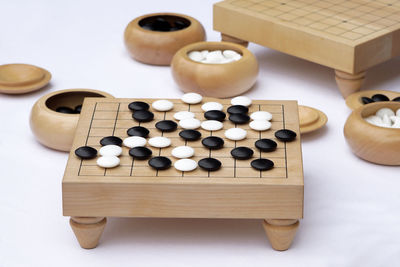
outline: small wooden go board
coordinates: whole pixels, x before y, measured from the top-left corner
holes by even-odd
[[[186,141],[179,136],[180,128],[172,132],[162,132],[155,128],[155,123],[161,120],[173,120],[174,113],[184,110],[194,112],[198,120],[205,121],[201,107],[202,103],[213,101],[223,104],[225,113],[230,104],[230,100],[205,98],[201,104],[189,105],[177,99],[168,99],[174,103],[174,108],[167,112],[156,111],[150,106],[150,111],[154,113],[154,120],[150,122],[138,122],[132,119],[132,112],[128,108],[128,104],[138,100],[150,104],[158,99],[129,99],[85,98],[75,137],[63,180],[63,212],[65,216],[78,217],[162,217],[189,218],[248,218],[271,219],[300,219],[303,215],[303,176],[300,134],[297,101],[273,101],[255,100],[249,108],[249,113],[260,110],[270,112],[273,116],[271,129],[263,132],[254,131],[246,124],[238,126],[247,130],[247,138],[241,141],[230,141],[224,137],[224,131],[236,125],[225,119],[223,130],[212,132],[198,129],[202,134],[202,138],[209,136],[219,136],[226,142],[221,150],[210,150],[201,145],[201,141]],[[74,153],[76,148],[87,145],[99,149],[101,137],[113,135],[123,139],[127,137],[127,128],[140,125],[150,130],[149,137],[164,136],[172,139],[172,146],[165,148],[156,148],[148,146],[152,151],[154,156],[167,156],[174,164],[175,160],[170,151],[177,146],[188,145],[194,148],[195,152],[193,159],[197,161],[210,156],[221,161],[222,165],[221,170],[208,172],[200,168],[190,172],[177,171],[173,166],[166,170],[155,170],[148,166],[148,160],[134,160],[129,154],[129,149],[124,146],[121,157],[121,164],[115,168],[105,169],[97,166],[96,159],[81,160]],[[230,151],[237,146],[247,146],[254,150],[253,158],[249,160],[236,160],[230,156]],[[262,138],[269,138],[277,141],[278,147],[274,152],[260,152],[253,143]],[[250,166],[250,161],[260,157],[267,158],[274,162],[274,168],[268,171],[257,171]],[[297,140],[290,142],[281,142],[274,137],[274,131],[285,128],[297,132]]]
[[[214,5],[214,29],[228,36],[242,40],[252,42],[295,56],[350,74],[362,73],[371,67],[400,55],[400,0],[225,0]]]

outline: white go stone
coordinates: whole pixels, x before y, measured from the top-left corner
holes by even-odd
[[[251,119],[254,120],[266,120],[270,121],[272,118],[272,114],[266,111],[255,111],[257,112],[253,112],[250,116]]]
[[[400,116],[397,116],[392,126],[392,128],[400,128]]]
[[[399,117],[400,117],[400,110],[399,108],[396,112],[396,116]]]
[[[234,105],[240,105],[248,107],[249,106],[252,104],[252,100],[248,97],[244,96],[238,96],[231,99],[231,104]]]
[[[152,106],[153,108],[158,111],[168,111],[172,109],[174,105],[173,104],[171,101],[167,100],[158,100],[154,102],[153,101]]]
[[[184,119],[179,121],[179,126],[183,128],[184,129],[191,129],[193,130],[199,128],[201,124],[201,121],[197,119],[193,118],[188,118],[190,119]]]
[[[120,156],[122,152],[122,148],[120,146],[116,145],[107,145],[100,148],[99,153],[102,156]]]
[[[223,109],[223,105],[217,102],[207,102],[205,103],[201,106],[202,110],[206,112],[212,110],[217,110],[222,111]]]
[[[218,50],[210,51],[206,50],[202,50],[204,51],[192,51],[188,53],[188,57],[193,61],[207,64],[224,64],[236,61],[240,59],[241,59],[242,55],[232,50],[223,50],[225,51]]]
[[[201,52],[197,51],[192,51],[188,53],[188,56],[191,60],[196,61],[198,62],[203,60],[205,57]]]
[[[207,58],[206,57],[209,52],[208,50],[204,50],[200,51],[200,52],[203,58]]]
[[[172,156],[176,157],[177,158],[189,158],[193,156],[195,151],[194,150],[192,147],[188,146],[179,146],[175,148],[171,151]]]
[[[174,164],[174,166],[177,170],[181,171],[185,171],[186,172],[195,170],[197,167],[198,166],[196,161],[189,159],[179,159],[181,160],[177,160]]]
[[[130,136],[132,137],[125,138],[123,141],[124,146],[131,148],[142,146],[145,146],[147,142],[145,138],[138,136]]]
[[[271,122],[270,122],[266,120],[255,120],[251,122],[250,123],[249,125],[251,129],[258,131],[265,131],[270,129],[271,127]]]
[[[223,123],[219,121],[215,120],[206,120],[201,123],[201,128],[208,131],[217,131],[223,128]]]
[[[207,54],[205,60],[202,61],[202,63],[215,64],[217,64],[222,62],[226,59],[225,58],[222,53],[221,50],[214,50],[216,51],[212,51]]]
[[[240,54],[233,50],[225,50],[222,52],[225,58],[227,58],[235,60],[235,61],[240,59],[242,57],[241,54]]]
[[[148,142],[150,146],[158,148],[163,148],[167,147],[171,145],[171,140],[169,138],[158,136],[160,137],[154,137],[149,139]]]
[[[197,104],[201,102],[203,98],[200,94],[194,93],[185,93],[181,98],[181,99],[184,103],[191,104]]]
[[[227,130],[226,130],[224,134],[226,138],[230,139],[231,140],[237,141],[245,139],[247,135],[247,131],[241,128],[231,128]]]
[[[383,114],[382,119],[383,124],[387,127],[391,127],[392,123],[391,120],[387,114],[385,114],[387,113]]]
[[[173,116],[176,120],[181,121],[179,120],[194,118],[195,116],[196,115],[192,112],[186,111],[180,111],[176,113]]]
[[[376,116],[381,117],[383,119],[385,115],[389,117],[395,115],[394,111],[389,108],[383,108],[379,109],[376,113]]]
[[[373,116],[370,116],[364,119],[371,124],[378,126],[382,126],[383,124],[383,122],[381,118],[375,115],[371,115]]]
[[[113,168],[119,165],[120,163],[120,159],[116,156],[102,156],[97,159],[97,165],[104,168]]]

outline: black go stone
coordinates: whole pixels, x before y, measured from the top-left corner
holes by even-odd
[[[143,160],[148,158],[152,155],[152,151],[149,149],[145,147],[134,147],[129,150],[129,155],[133,157],[135,159]]]
[[[231,114],[247,114],[249,110],[248,107],[240,105],[232,105],[234,106],[230,106],[227,110],[228,113]]]
[[[133,119],[134,119],[139,122],[149,122],[153,120],[154,118],[154,114],[151,112],[147,110],[137,110],[139,111],[135,111],[132,115]]]
[[[224,140],[222,138],[214,136],[210,136],[205,138],[202,140],[203,147],[204,146],[209,149],[214,150],[220,149],[222,148],[224,144]]]
[[[74,109],[74,113],[80,114],[81,113],[82,105],[77,105]]]
[[[219,169],[220,169],[221,165],[222,165],[220,161],[214,158],[202,158],[198,163],[199,166],[203,169],[209,171],[215,171]]]
[[[177,123],[171,120],[163,120],[156,123],[155,126],[158,130],[166,132],[172,132],[176,130],[177,128]]]
[[[151,31],[153,30],[151,24],[147,23],[147,24],[140,25],[143,29]]]
[[[180,137],[187,141],[196,141],[200,139],[201,137],[201,133],[199,131],[195,130],[182,130],[179,134]]]
[[[160,156],[156,156],[158,157],[154,157],[149,160],[148,163],[151,167],[157,170],[164,170],[169,168],[170,167],[172,163],[170,159],[166,157]]]
[[[96,157],[97,155],[97,150],[95,148],[88,146],[84,146],[77,148],[75,151],[75,155],[82,159],[91,159]]]
[[[187,23],[183,22],[185,21],[180,20],[176,20],[174,24],[175,24],[175,28],[179,30],[183,29],[187,27],[188,27]]]
[[[152,27],[151,25],[153,31],[159,31],[166,32],[170,31],[172,27],[171,26],[169,22],[165,19],[161,17],[159,17],[152,23]]]
[[[141,101],[133,101],[135,102],[131,102],[128,106],[128,107],[131,111],[148,110],[150,106],[146,103]]]
[[[127,134],[130,136],[138,136],[146,138],[148,136],[149,132],[150,131],[146,128],[141,126],[136,126],[132,127],[127,130]]]
[[[398,97],[397,97],[391,100],[393,101],[400,102],[400,96]]]
[[[274,162],[268,159],[262,158],[258,158],[260,159],[256,159],[251,162],[251,166],[255,169],[260,171],[264,171],[272,169],[274,166]]]
[[[257,148],[263,152],[271,152],[275,151],[277,147],[277,143],[274,141],[270,139],[260,139],[255,142],[256,149]]]
[[[275,132],[275,137],[279,140],[285,142],[289,142],[295,140],[295,139],[297,135],[294,131],[286,129],[282,129]]]
[[[75,112],[74,110],[68,107],[61,106],[61,107],[56,108],[56,112],[67,114],[74,114]]]
[[[375,102],[388,101],[390,101],[390,99],[386,96],[382,94],[376,94],[372,96],[372,100]]]
[[[225,120],[226,116],[227,115],[223,112],[218,110],[211,110],[204,113],[204,117],[208,120],[216,120],[222,122]]]
[[[253,150],[247,147],[238,147],[231,150],[231,154],[233,158],[240,160],[244,160],[248,159],[252,157],[254,153]]]
[[[237,124],[244,124],[249,122],[250,121],[250,117],[246,114],[233,114],[229,116],[229,120],[234,123]]]
[[[100,144],[103,146],[110,145],[114,145],[121,146],[122,144],[122,139],[118,137],[114,136],[109,136],[105,137],[100,140]]]
[[[361,100],[363,104],[367,104],[372,103],[375,101],[368,97],[361,97]]]

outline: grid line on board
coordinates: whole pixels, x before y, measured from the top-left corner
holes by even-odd
[[[90,125],[89,123],[88,133],[86,137],[85,146],[87,146],[88,141],[90,134],[91,128],[92,130],[92,125],[97,105],[97,101],[94,106],[93,112],[91,118]],[[80,174],[81,168],[83,163],[83,159],[80,159],[80,164],[78,172],[78,177]]]
[[[347,0],[326,1],[314,0],[310,1],[292,0],[283,0],[279,1],[271,0],[237,0],[230,2],[233,7],[240,8],[278,19],[287,23],[291,23],[298,26],[304,26],[310,29],[318,31],[348,40],[354,41],[385,30],[390,27],[400,23],[400,1],[383,2],[381,1],[370,1],[367,4],[361,1]]]
[[[120,105],[122,104],[118,103],[118,106],[115,118],[114,126],[113,127],[112,136],[114,136],[115,132],[116,125],[118,120],[118,116],[120,108]],[[107,168],[104,168],[104,176],[106,176]]]
[[[232,167],[230,163],[224,163],[222,168],[225,168],[226,172],[215,175],[211,172],[205,172],[205,176],[200,176],[196,174],[192,175],[187,175],[183,171],[179,176],[165,173],[161,176],[157,170],[151,175],[146,175],[146,173],[140,174],[140,176],[135,176],[135,168],[139,168],[139,173],[148,166],[146,164],[140,165],[136,165],[133,160],[127,164],[121,163],[122,170],[113,173],[104,171],[104,176],[137,177],[174,177],[197,178],[207,176],[212,179],[225,178],[237,178],[241,179],[252,178],[280,179],[288,177],[286,145],[284,142],[283,147],[278,148],[277,151],[284,149],[284,156],[271,156],[265,155],[260,151],[259,157],[265,156],[272,159],[279,160],[280,165],[273,168],[278,170],[272,174],[264,174],[260,171],[258,171],[259,175],[254,176],[254,172],[248,173],[243,169],[253,170],[251,166],[237,166],[235,159]],[[99,128],[93,126],[93,121],[102,120],[101,116],[96,118],[97,114],[101,115],[104,110],[99,109],[98,103],[106,103],[115,105],[115,109],[107,105],[101,106],[106,108],[110,112],[116,112],[113,125],[108,127],[101,127],[107,129],[112,129],[113,134],[119,135],[116,130],[123,129],[127,130],[129,127],[138,125],[141,126],[141,124],[132,120],[133,124],[128,127],[118,127],[118,121],[124,120],[119,117],[120,112],[126,112],[121,107],[122,102],[96,102],[91,116],[91,120],[88,131],[88,135],[86,138],[86,143],[87,145],[89,140],[96,141],[89,138],[98,137],[105,137],[92,132],[92,129]],[[286,128],[284,104],[257,104],[255,111],[268,110],[270,105],[276,108],[271,108],[277,112],[270,112],[272,113],[282,115],[282,120],[276,121],[273,122],[279,123],[275,127],[277,128],[282,126]],[[252,149],[255,141],[259,139],[264,138],[262,133],[258,132],[256,137],[247,137],[246,140],[251,143]],[[79,171],[78,176],[99,176],[97,174],[93,174],[90,170],[86,171],[84,175]],[[227,149],[227,155],[216,156],[217,159],[232,159]],[[81,161],[81,166],[92,168],[96,168],[97,164],[88,164]],[[129,155],[126,155],[126,150],[121,157],[124,162]],[[209,158],[213,155],[212,150],[207,149]],[[167,118],[167,112],[163,112],[162,120]],[[157,128],[153,127],[147,127],[150,131],[154,130],[157,131]],[[178,131],[176,133],[176,137],[169,136],[169,138],[174,138],[179,139]],[[126,175],[114,175],[117,173],[125,173],[126,170]],[[241,170],[241,175],[237,176],[237,170]],[[214,132],[210,131],[208,136],[213,136]],[[234,141],[233,147],[237,147],[238,143]],[[198,145],[191,147],[195,148],[204,148]],[[190,104],[186,110],[191,111],[191,107]],[[224,110],[229,105],[224,103]],[[163,150],[159,149],[159,154],[160,156]],[[161,136],[163,136],[165,132],[161,132]],[[187,146],[187,140],[183,143]],[[229,145],[225,148],[231,148]],[[180,109],[173,111],[176,112],[180,110]],[[106,116],[110,117],[110,114]],[[236,123],[234,127],[237,127]],[[233,173],[228,175],[227,173]],[[276,110],[281,110],[280,112]]]

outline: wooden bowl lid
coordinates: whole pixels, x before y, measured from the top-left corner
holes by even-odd
[[[400,92],[391,91],[385,90],[363,90],[365,91],[360,91],[352,94],[346,98],[346,104],[350,109],[355,110],[360,107],[365,105],[361,102],[361,97],[367,97],[371,98],[373,95],[377,94],[381,94],[385,95],[390,99],[392,99],[400,96]]]
[[[0,65],[0,93],[11,94],[21,94],[31,92],[39,89],[47,85],[51,78],[51,74],[47,70],[40,68],[36,66],[25,64],[8,64],[4,65]]]
[[[299,116],[300,130],[301,134],[303,134],[315,131],[323,127],[327,122],[327,116],[322,112],[318,110],[311,107],[298,105],[299,112]]]

